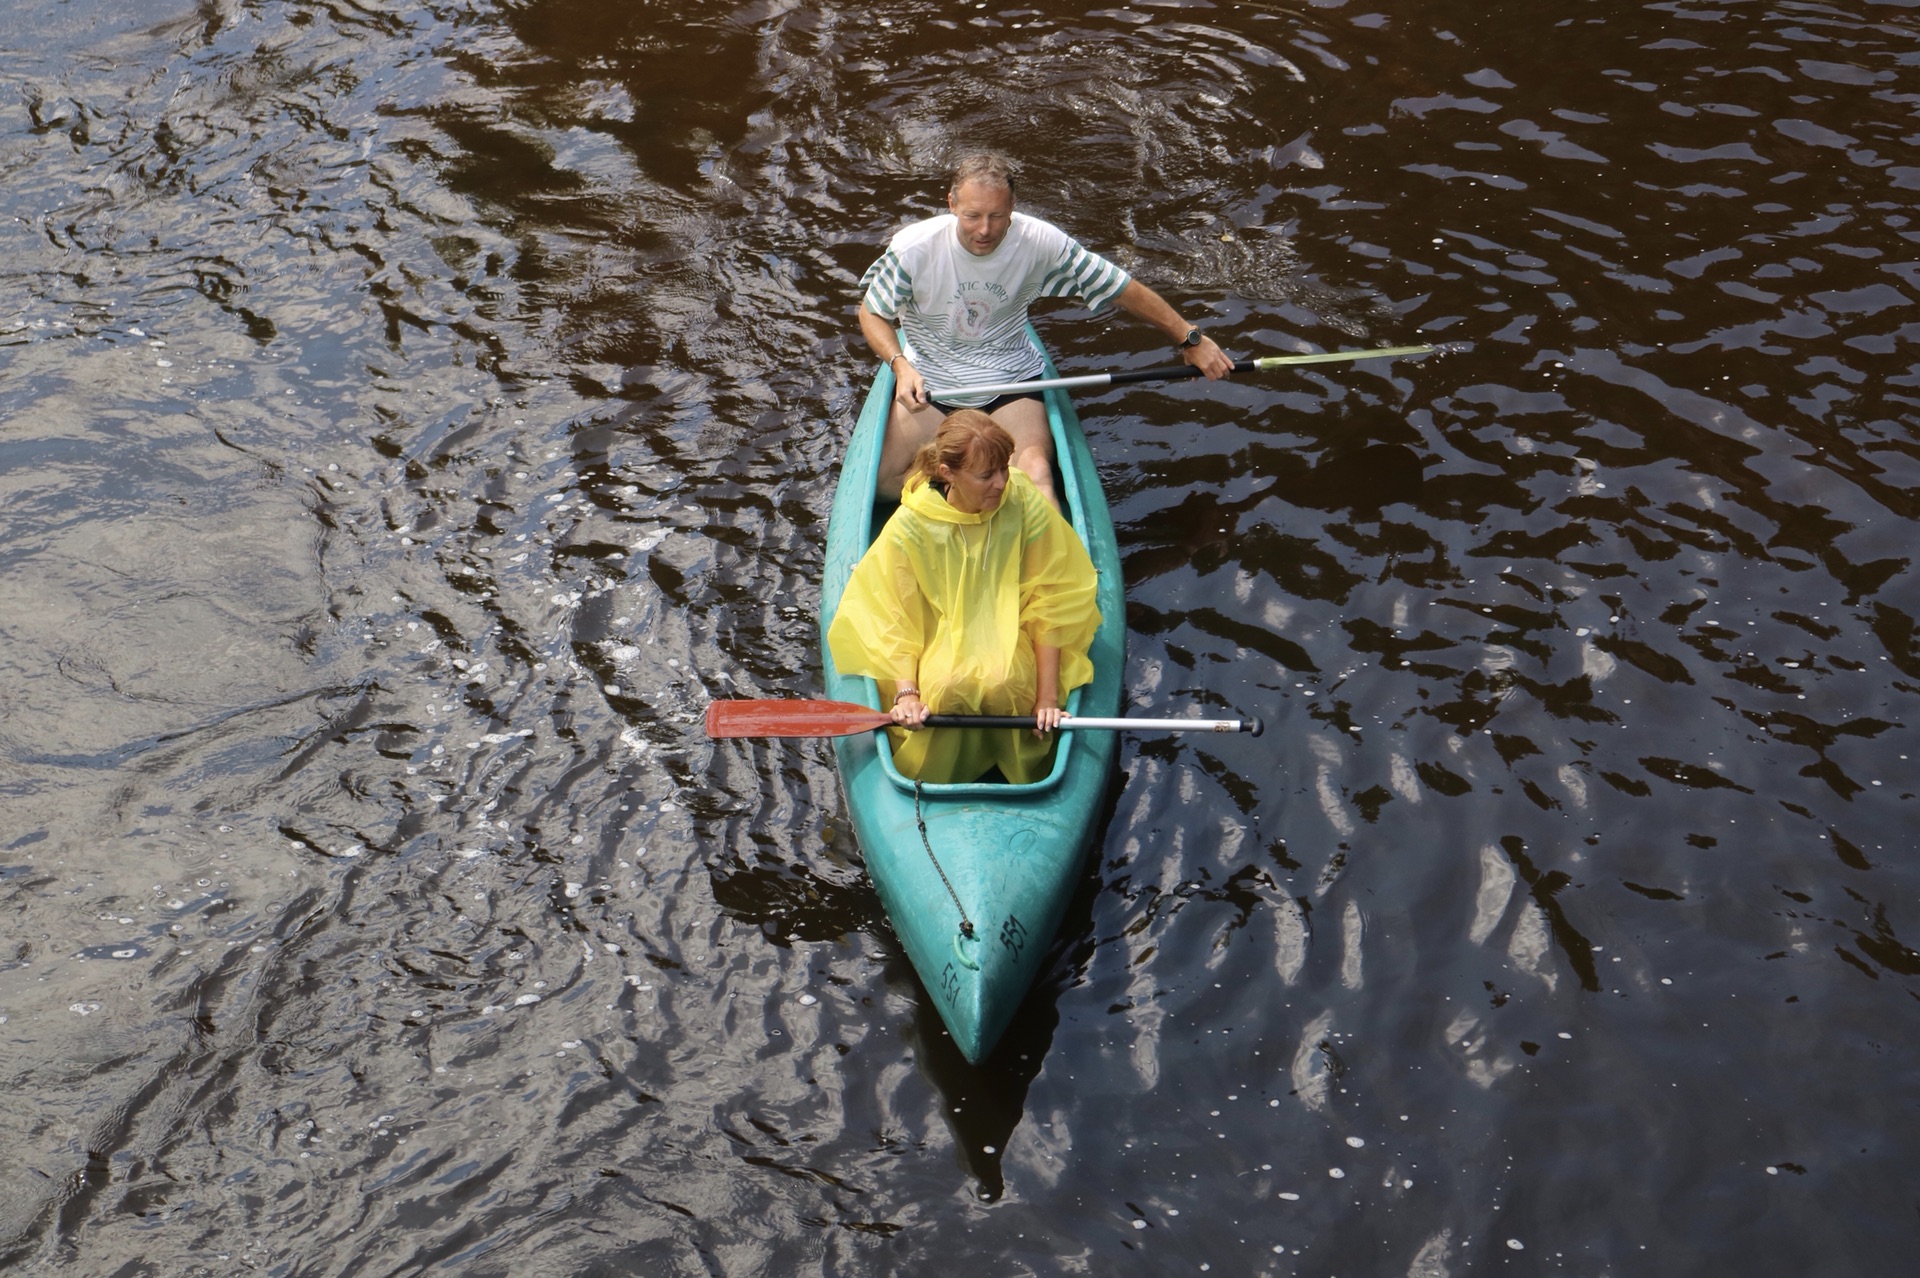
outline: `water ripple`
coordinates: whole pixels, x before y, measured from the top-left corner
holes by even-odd
[[[370,1244],[407,1269],[711,1272],[916,1270],[961,1248],[1008,1272],[1378,1266],[1439,1275],[1489,1247],[1600,1270],[1675,1269],[1707,1247],[1745,1268],[1880,1270],[1898,1218],[1900,1075],[1887,1033],[1920,977],[1906,848],[1920,663],[1911,580],[1916,477],[1909,28],[1888,14],[1787,5],[1515,14],[1273,7],[621,6],[540,0],[427,7],[214,4],[161,22],[88,2],[25,6],[0,92],[2,631],[0,1051],[25,1098],[0,1123],[26,1174],[0,1204],[0,1256],[31,1272],[363,1268]],[[855,283],[892,228],[938,206],[943,158],[959,139],[999,144],[1022,162],[1021,201],[1134,269],[1239,354],[1444,340],[1446,354],[1084,398],[1127,572],[1131,703],[1263,714],[1262,739],[1128,738],[1107,824],[1040,985],[992,1062],[972,1070],[943,1036],[866,883],[824,742],[706,742],[709,698],[817,692],[815,599],[829,494],[869,363],[850,326]],[[1069,372],[1164,362],[1149,328],[1057,308],[1042,323]]]

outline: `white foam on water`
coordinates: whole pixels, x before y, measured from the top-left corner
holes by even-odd
[[[1475,945],[1483,944],[1506,913],[1517,877],[1508,859],[1495,844],[1484,844],[1480,852],[1481,881],[1475,897],[1474,917],[1470,924],[1469,939]]]

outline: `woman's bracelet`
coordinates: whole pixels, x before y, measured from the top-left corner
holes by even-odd
[[[911,695],[916,697],[920,695],[919,689],[911,687],[898,690],[893,704],[897,704],[904,697]]]
[[[893,355],[887,362],[890,369],[892,368],[895,361],[905,357],[904,350]]]

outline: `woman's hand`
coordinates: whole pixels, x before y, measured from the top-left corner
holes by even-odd
[[[905,689],[898,694],[890,712],[892,721],[897,725],[911,729],[919,727],[929,717],[930,709],[921,699],[917,689]]]
[[[1059,679],[1060,649],[1056,646],[1036,644],[1036,674],[1035,735],[1042,738],[1055,729],[1067,716],[1059,707]]]

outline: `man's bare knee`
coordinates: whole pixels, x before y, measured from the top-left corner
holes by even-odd
[[[1013,465],[1027,475],[1037,489],[1055,506],[1059,505],[1055,489],[1052,459],[1049,450],[1035,446],[1016,450],[1011,461]]]
[[[1014,464],[1026,473],[1037,484],[1043,481],[1051,483],[1053,475],[1052,459],[1049,450],[1039,447],[1029,447],[1016,450],[1013,458]]]
[[[920,449],[934,438],[940,419],[937,411],[926,409],[911,413],[898,403],[890,415],[883,439],[879,471],[880,489],[878,495],[884,501],[897,501],[902,484]]]

